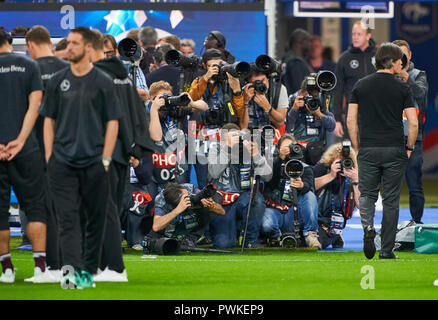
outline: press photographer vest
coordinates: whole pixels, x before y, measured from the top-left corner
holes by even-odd
[[[216,188],[223,198],[223,205],[227,205],[232,203],[236,201],[239,197],[241,193],[248,191],[250,188],[251,166],[250,164],[242,164],[244,165],[232,164],[231,165],[231,161],[218,179],[212,179],[211,182]]]
[[[272,186],[267,182],[264,187],[263,194],[267,207],[271,207],[283,211],[287,211],[292,206],[292,202],[289,195],[290,185],[290,180],[285,178],[281,178],[279,186]],[[305,168],[309,167],[307,164],[303,163],[303,167]]]
[[[286,125],[284,124],[280,127],[276,127],[272,124],[269,118],[269,114],[262,108],[258,104],[251,100],[248,105],[248,118],[249,116],[248,128],[249,130],[260,128],[267,125],[271,125],[275,127],[275,136],[273,143],[277,143],[281,136],[285,134],[286,129]],[[272,100],[270,96],[271,91],[269,89],[267,98],[269,101],[273,109],[277,110],[281,88],[281,83],[277,82],[273,85],[275,95]]]
[[[168,182],[175,181],[177,176],[181,176],[188,171],[188,166],[187,161],[185,158],[185,143],[186,141],[184,132],[177,127],[177,122],[167,116],[165,120],[161,122],[162,134],[162,139],[158,142],[154,142],[154,151],[152,155],[153,171],[153,182],[163,185]],[[176,172],[176,163],[178,162],[179,173]],[[177,144],[179,143],[178,138],[182,142],[180,146]],[[177,146],[178,146],[178,160],[176,151]],[[148,106],[149,113],[150,111],[151,102]]]
[[[206,111],[194,113],[190,116],[188,133],[189,139],[194,139],[193,143],[189,144],[190,148],[189,153],[198,155],[207,156],[211,147],[220,141],[220,132],[221,126],[207,123],[206,115]],[[227,115],[228,113],[229,122],[237,122],[235,121],[230,121],[236,116],[230,101],[230,106],[225,105],[225,99],[223,87],[219,84],[214,95],[210,93],[210,89],[208,87],[203,94],[202,99],[207,103],[209,110],[219,105],[224,109]],[[228,85],[224,88],[230,91]]]
[[[318,204],[319,212],[318,216],[318,220],[326,225],[330,225],[331,217],[333,212],[342,212],[343,218],[351,218],[355,206],[353,186],[352,187],[350,179],[348,179],[346,184],[346,178],[344,177],[337,176],[338,182],[333,184],[333,182],[325,186],[320,190],[316,193]]]
[[[204,225],[202,218],[202,212],[197,212],[187,209],[170,222],[164,230],[164,236],[170,238],[174,237],[178,235],[184,235],[192,232],[198,229]],[[161,209],[167,213],[171,212],[173,209],[170,205],[166,203],[162,192],[160,192],[155,200],[155,206]],[[186,189],[192,194],[196,194],[200,190],[196,190],[194,186],[190,184],[181,184]]]

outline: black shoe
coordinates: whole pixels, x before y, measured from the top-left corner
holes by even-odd
[[[373,258],[376,252],[376,248],[375,246],[374,239],[376,235],[376,232],[374,228],[369,226],[365,229],[364,230],[364,241],[363,250],[366,257],[366,258],[371,259]]]
[[[397,257],[393,252],[388,253],[384,252],[380,252],[379,255],[379,259],[398,259],[398,255]]]
[[[335,240],[332,244],[332,248],[343,248],[344,246],[344,241],[342,237],[342,236],[338,235],[340,236],[337,236]]]

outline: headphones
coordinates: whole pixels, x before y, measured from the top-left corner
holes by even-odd
[[[5,28],[6,27],[0,26],[0,38],[5,38],[10,45],[12,44],[13,39],[11,33]]]

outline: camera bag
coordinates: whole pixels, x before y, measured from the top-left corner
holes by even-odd
[[[438,224],[420,224],[415,226],[415,252],[420,253],[429,254],[438,253]]]

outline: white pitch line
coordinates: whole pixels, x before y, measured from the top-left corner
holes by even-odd
[[[366,259],[339,259],[335,260],[331,259],[321,259],[315,260],[309,259],[289,260],[285,259],[277,260],[267,260],[245,259],[163,259],[149,260],[141,259],[143,260],[131,259],[124,259],[124,261],[129,262],[157,262],[155,261],[164,262],[264,262],[262,263],[271,262],[356,262],[354,261],[361,262],[365,261],[370,263],[370,260]],[[429,259],[425,260],[417,259],[398,259],[397,262],[438,262],[438,259]],[[373,261],[379,261],[378,259]]]

